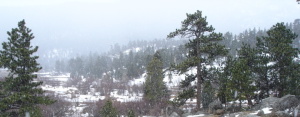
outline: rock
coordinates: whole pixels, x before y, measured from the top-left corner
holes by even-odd
[[[219,109],[223,109],[222,103],[218,100],[216,100],[212,102],[208,105],[209,109],[208,112],[212,114],[213,113],[217,110]]]
[[[253,107],[253,110],[260,110],[267,107],[273,107],[274,104],[279,101],[279,98],[273,97],[269,97],[264,99],[261,101],[262,102],[258,104]]]
[[[231,104],[230,104],[226,107],[226,111],[232,113],[241,111],[242,108],[238,105],[235,103]]]
[[[172,114],[168,116],[170,117],[179,117],[179,116],[176,112],[172,112],[174,113],[170,113]]]
[[[275,111],[275,116],[278,117],[290,117],[290,115],[284,111],[277,111],[276,113]]]
[[[298,105],[294,110],[293,114],[294,116],[295,117],[300,117],[300,113],[299,115],[300,109],[300,105]]]
[[[193,114],[189,113],[185,113],[181,115],[183,116],[181,117],[187,117]],[[179,115],[178,117],[180,117]]]
[[[287,95],[283,97],[278,100],[272,107],[274,111],[285,111],[283,110],[294,108],[298,106],[300,102],[299,101],[294,95]]]
[[[214,114],[217,115],[223,115],[225,113],[224,109],[217,109]]]
[[[261,116],[264,115],[264,111],[260,110],[259,110],[257,114],[257,116]]]
[[[243,117],[261,117],[257,115],[253,115],[250,114],[242,116]]]

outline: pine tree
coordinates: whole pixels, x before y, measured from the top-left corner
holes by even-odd
[[[274,86],[274,80],[271,75],[270,73],[274,73],[273,72],[270,65],[268,65],[271,61],[271,59],[269,55],[269,52],[268,47],[267,47],[265,42],[262,38],[258,37],[257,36],[256,51],[256,55],[255,66],[254,71],[257,76],[256,80],[256,84],[259,90],[261,91],[259,95],[262,97],[268,97],[270,92],[270,90],[272,90]]]
[[[293,63],[294,65],[293,59],[298,56],[299,52],[298,48],[293,48],[292,45],[293,42],[297,37],[298,36],[289,29],[288,30],[284,24],[285,23],[277,23],[277,24],[273,26],[270,30],[266,31],[268,36],[265,36],[261,37],[261,41],[265,43],[260,47],[264,47],[268,53],[264,53],[266,54],[270,57],[270,61],[274,63],[274,64],[270,66],[272,70],[272,77],[274,82],[275,90],[278,91],[278,96],[281,97],[287,93],[288,93],[287,89],[288,85],[288,78],[293,79],[293,73],[295,73],[294,70],[299,70],[297,69],[293,69]]]
[[[253,48],[251,48],[249,44],[243,44],[241,48],[238,52],[238,57],[235,61],[234,59],[232,67],[230,70],[231,70],[231,77],[229,80],[229,89],[237,92],[237,93],[234,98],[241,100],[247,99],[248,103],[248,105],[252,106],[253,105],[251,99],[254,94],[253,93],[256,89],[255,85],[254,84],[255,81],[253,77],[255,75],[253,74],[255,63],[255,52],[257,51]]]
[[[74,78],[74,77],[77,78],[83,75],[84,75],[84,65],[83,60],[79,57],[75,57],[77,58],[73,58],[69,60],[68,65],[68,69],[71,74],[71,77]]]
[[[168,91],[166,86],[163,80],[164,76],[163,69],[163,63],[161,60],[161,56],[159,52],[156,52],[153,57],[153,58],[149,63],[146,69],[147,69],[147,73],[144,90],[144,98],[148,101],[150,102],[151,106],[155,106],[161,104],[165,102],[169,99],[168,96]]]
[[[113,107],[112,102],[109,98],[105,103],[105,104],[100,111],[100,113],[101,117],[117,117],[118,115],[117,111],[115,107]]]
[[[136,113],[132,110],[129,110],[127,114],[127,117],[136,117],[135,114]]]
[[[241,100],[243,100],[249,98],[254,91],[255,90],[255,86],[254,85],[250,85],[254,82],[251,78],[251,74],[250,67],[246,65],[247,61],[244,59],[237,59],[234,64],[231,73],[232,71],[232,77],[229,82],[229,89],[230,89],[236,92],[236,93],[234,96],[234,98],[239,100],[240,102],[240,107],[241,105]],[[252,105],[251,100],[250,100],[249,104]]]
[[[25,116],[25,112],[30,112],[30,116],[41,116],[40,114],[38,104],[50,104],[54,102],[47,97],[43,96],[44,91],[39,87],[43,83],[39,81],[34,81],[37,77],[35,73],[42,69],[37,61],[38,57],[33,55],[38,50],[38,46],[32,46],[31,42],[34,38],[33,34],[30,29],[25,26],[25,21],[23,20],[18,23],[18,28],[13,28],[12,31],[7,33],[9,35],[8,42],[3,42],[2,44],[3,50],[0,50],[0,57],[1,67],[5,68],[9,71],[9,75],[5,79],[4,81],[0,82],[0,112],[1,116]]]
[[[133,51],[130,51],[128,57],[129,57],[127,62],[128,62],[126,66],[127,70],[127,76],[131,79],[139,76],[138,75],[137,61],[135,61],[135,54],[134,56]]]
[[[233,66],[234,62],[235,62],[232,56],[228,56],[227,58],[226,56],[226,62],[225,60],[224,65],[223,72],[219,72],[220,76],[218,82],[219,80],[219,87],[220,85],[218,92],[218,96],[221,102],[225,104],[226,107],[227,102],[234,100],[233,99],[233,95],[234,96],[233,92],[230,88],[230,80],[232,75],[232,71],[231,73]]]
[[[193,14],[187,14],[187,18],[182,22],[182,27],[174,32],[171,32],[168,36],[168,38],[174,38],[174,37],[179,35],[183,37],[186,37],[190,39],[188,43],[185,45],[188,50],[188,54],[187,59],[183,62],[177,65],[177,69],[182,73],[186,72],[188,68],[196,67],[197,69],[197,74],[192,78],[191,78],[187,80],[192,81],[197,80],[197,85],[196,83],[197,91],[196,97],[197,99],[197,104],[196,108],[200,110],[201,100],[201,93],[202,89],[201,86],[203,82],[204,77],[203,76],[203,68],[205,64],[209,64],[210,63],[218,56],[226,55],[227,51],[224,46],[220,45],[219,43],[223,38],[221,33],[215,33],[213,27],[208,25],[207,20],[206,22],[206,17],[203,17],[201,11],[198,11]],[[180,96],[186,95],[186,93],[194,93],[195,92],[190,89],[189,90],[185,90],[184,94]],[[193,96],[193,94],[188,95]]]
[[[296,19],[293,24],[293,32],[294,32],[299,36],[294,40],[293,44],[294,42],[294,48],[296,48],[300,49],[300,35],[299,37],[300,33],[300,19]]]

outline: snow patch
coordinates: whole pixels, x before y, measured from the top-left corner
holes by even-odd
[[[198,115],[190,115],[186,117],[204,117],[206,115],[204,114],[200,114]]]
[[[267,107],[262,109],[261,109],[264,113],[265,114],[269,114],[273,111],[270,110],[273,108]],[[253,113],[249,113],[252,115],[257,115],[257,114],[260,110],[257,111]]]

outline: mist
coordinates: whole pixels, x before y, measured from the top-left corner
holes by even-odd
[[[161,1],[117,0],[64,0],[46,0],[42,1],[34,0],[23,1],[17,0],[11,0],[9,1],[1,1],[0,8],[1,19],[0,26],[0,40],[4,42],[7,38],[6,32],[17,26],[17,22],[24,19],[29,27],[35,35],[34,44],[40,46],[40,52],[44,53],[56,49],[65,49],[74,51],[77,54],[82,54],[90,52],[106,52],[110,47],[116,43],[122,44],[126,44],[131,40],[142,40],[165,39],[167,34],[177,28],[182,20],[186,17],[185,13],[193,13],[197,10],[203,11],[203,15],[207,16],[208,23],[214,26],[217,32],[224,33],[228,31],[237,34],[245,29],[254,28],[267,29],[278,22],[292,22],[299,17],[300,5],[297,4],[295,0],[281,1],[283,0],[253,0],[249,1],[229,0],[224,1],[214,0],[197,0],[179,1],[169,0]]]

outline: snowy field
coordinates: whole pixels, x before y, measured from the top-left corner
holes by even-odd
[[[53,75],[49,73],[39,73],[38,75],[40,80],[45,81],[41,88],[46,91],[54,93],[54,95],[62,99],[71,103],[77,103],[70,108],[75,112],[73,116],[80,116],[84,117],[87,116],[91,116],[87,113],[83,114],[82,111],[87,107],[84,103],[95,103],[100,100],[104,100],[106,96],[101,95],[102,92],[97,91],[94,87],[95,85],[99,85],[100,81],[93,81],[89,84],[88,88],[87,93],[84,94],[79,91],[78,87],[74,86],[70,86],[66,85],[72,78],[70,78],[70,74]],[[143,93],[134,93],[130,92],[127,87],[121,94],[118,89],[112,89],[109,94],[110,98],[120,102],[126,102],[137,101],[142,100]],[[179,90],[178,86],[179,86],[180,82],[185,79],[186,74],[179,75],[174,72],[166,71],[164,81],[168,88],[172,92],[170,101],[174,98]],[[146,76],[145,72],[141,77],[131,80],[125,84],[129,87],[138,86],[142,86],[145,82]],[[195,106],[196,102],[196,99],[192,99],[187,101],[187,105],[191,105]],[[83,83],[88,81],[88,79],[83,77],[76,83]],[[207,116],[204,114],[199,114],[197,115],[191,115],[187,117],[200,117]],[[185,73],[190,74],[194,74],[197,72],[194,68]],[[263,109],[265,114],[271,113],[270,108]],[[183,110],[191,110],[191,107],[184,107]],[[120,81],[113,79],[113,83],[119,83]],[[259,112],[257,111],[249,114],[255,115]],[[238,117],[238,113],[237,116]]]
[[[96,102],[99,100],[104,100],[106,96],[100,96],[101,92],[97,92],[94,88],[91,87],[101,81],[94,81],[90,84],[87,94],[81,94],[79,90],[76,86],[66,86],[66,85],[71,78],[69,73],[67,74],[62,74],[58,75],[49,73],[38,73],[39,79],[43,81],[44,81],[44,83],[41,87],[43,90],[54,93],[54,95],[66,101],[74,103],[79,103],[77,107],[71,107],[74,109],[72,110],[81,111],[85,108],[81,105],[88,102]],[[120,102],[124,102],[137,101],[142,100],[142,98],[143,94],[141,93],[135,94],[137,93],[131,93],[127,90],[124,91],[124,93],[118,93],[118,90],[114,89],[110,92],[110,97]],[[185,74],[179,75],[173,72],[166,72],[164,80],[164,82],[166,82],[167,87],[171,90],[178,87],[180,83],[180,81],[185,79]],[[130,87],[130,86],[135,86],[133,85],[141,86],[145,83],[146,73],[144,73],[141,77],[131,80],[126,84]],[[195,71],[197,70],[193,69],[187,72],[187,73],[191,74],[197,72]],[[82,78],[79,82],[86,82],[87,80],[86,78]],[[81,115],[80,112],[75,115],[85,116],[89,116],[87,114]],[[195,103],[195,99],[191,101],[187,102],[188,103]],[[120,81],[114,79],[113,82],[118,82]],[[174,97],[174,95],[170,97]]]

